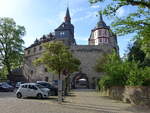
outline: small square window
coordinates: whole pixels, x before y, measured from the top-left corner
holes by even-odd
[[[34,52],[36,52],[36,48],[34,48]]]
[[[102,42],[102,39],[100,37],[99,42]]]
[[[40,45],[39,50],[42,50],[42,46],[41,47]]]
[[[45,72],[48,72],[47,68],[44,68]]]
[[[27,53],[30,54],[30,50],[28,50]]]

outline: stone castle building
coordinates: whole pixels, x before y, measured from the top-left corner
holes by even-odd
[[[32,45],[25,49],[25,58],[24,62],[23,71],[24,75],[28,81],[34,81],[43,80],[50,81],[57,80],[58,76],[52,73],[48,72],[46,68],[43,65],[36,67],[31,63],[36,59],[40,57],[44,50],[42,46],[43,43],[47,42],[51,42],[59,40],[64,42],[64,44],[68,45],[73,55],[81,61],[80,70],[81,71],[73,73],[71,77],[71,81],[72,87],[76,88],[79,85],[84,85],[89,88],[94,88],[97,80],[101,77],[103,73],[99,73],[95,72],[94,67],[98,58],[101,58],[105,53],[109,53],[114,49],[117,53],[119,50],[117,43],[117,37],[111,32],[110,27],[106,25],[101,15],[100,14],[100,18],[95,28],[91,30],[91,32],[90,36],[88,40],[88,45],[77,45],[76,42],[74,35],[74,27],[71,23],[71,19],[68,7],[64,19],[64,21],[59,27],[54,30],[54,33],[50,33],[47,35],[43,35],[40,39],[36,39],[34,43]],[[83,80],[82,84],[79,84],[81,79],[82,80]]]

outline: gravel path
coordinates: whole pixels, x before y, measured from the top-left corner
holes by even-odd
[[[72,96],[69,96],[65,98],[65,102],[62,104],[58,104],[57,101],[57,97],[51,97],[48,99],[42,99],[42,100],[30,98],[31,99],[18,99],[15,97],[15,93],[4,93],[0,92],[0,113],[150,113],[150,112],[146,111],[145,109],[143,110],[138,107],[133,107],[132,105],[123,103],[122,102],[109,99],[106,97],[102,97],[98,95],[100,94],[92,90],[75,90],[72,92]]]

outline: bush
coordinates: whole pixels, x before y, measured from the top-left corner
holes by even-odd
[[[103,70],[105,72],[104,76],[100,79],[99,83],[99,87],[103,89],[106,89],[111,87],[112,86],[123,86],[127,85],[132,86],[140,86],[144,85],[145,86],[149,86],[150,84],[150,67],[147,67],[143,68],[139,67],[139,63],[138,63],[134,61],[129,61],[125,59],[123,60],[120,59],[117,54],[113,53],[113,54],[105,56],[105,63],[103,59],[103,63],[97,62],[99,63],[95,66],[99,67],[95,69],[100,69],[99,71]]]
[[[142,85],[145,86],[150,86],[150,67],[145,67],[143,71],[142,70],[142,75],[144,79]]]

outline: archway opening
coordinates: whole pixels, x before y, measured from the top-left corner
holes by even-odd
[[[77,73],[73,79],[72,84],[73,82],[72,86],[74,86],[71,88],[80,89],[85,89],[89,88],[89,84],[88,77],[87,78],[86,74],[81,73]]]

